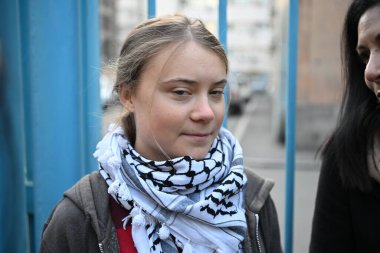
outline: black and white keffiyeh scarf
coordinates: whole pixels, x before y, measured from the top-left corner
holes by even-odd
[[[111,125],[107,134],[98,144],[94,155],[100,163],[100,172],[109,186],[108,191],[119,204],[130,211],[130,215],[123,219],[124,225],[132,218],[132,234],[135,245],[139,253],[163,252],[167,253],[178,252],[178,246],[184,253],[191,252],[242,252],[242,242],[247,229],[244,206],[243,189],[246,183],[246,178],[243,167],[243,159],[241,146],[227,129],[222,128],[212,145],[210,150],[204,159],[196,160],[186,156],[164,161],[154,161],[146,159],[136,152],[126,138],[121,127]]]

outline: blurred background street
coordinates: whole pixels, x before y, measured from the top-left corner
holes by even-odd
[[[275,182],[275,186],[272,192],[272,196],[276,205],[278,213],[281,230],[282,239],[284,239],[285,223],[284,225],[285,213],[285,149],[283,145],[275,141],[272,135],[272,104],[271,97],[267,94],[255,94],[247,105],[244,112],[241,116],[231,116],[229,119],[229,127],[239,138],[244,150],[246,167],[253,170],[261,176],[273,179]],[[310,241],[311,223],[313,213],[316,188],[319,174],[319,160],[315,159],[315,150],[305,150],[296,152],[295,194],[294,199],[294,218],[293,253],[303,253],[308,252],[308,245]]]

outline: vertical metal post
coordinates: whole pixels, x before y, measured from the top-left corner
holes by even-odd
[[[219,9],[218,28],[218,33],[219,39],[224,48],[225,51],[227,51],[227,0],[219,0]]]
[[[224,49],[227,54],[227,0],[219,0],[218,12],[218,34],[219,40],[224,48]],[[229,88],[230,87],[226,86],[225,99],[226,108],[226,112],[224,117],[223,126],[227,128],[228,118],[228,107],[227,109],[228,101]]]
[[[0,14],[1,18],[0,27],[0,157],[1,165],[0,190],[1,194],[0,201],[0,252],[10,252],[21,253],[28,252],[28,225],[26,217],[26,200],[24,182],[24,178],[26,163],[25,134],[24,129],[24,99],[23,76],[23,65],[21,48],[22,44],[20,26],[20,10],[19,1],[0,1]]]
[[[296,136],[295,132],[296,126],[296,98],[297,66],[298,31],[298,0],[289,0],[289,19],[288,42],[288,69],[287,92],[286,129],[286,199],[285,206],[286,204],[285,217],[285,253],[292,253],[293,245],[293,232],[294,200],[294,188],[295,166],[295,158]]]
[[[156,15],[156,0],[148,0],[148,18],[154,18]]]
[[[92,155],[99,140],[101,135],[101,121],[98,115],[101,115],[100,88],[100,44],[100,29],[99,0],[84,0],[81,5],[82,12],[80,14],[82,18],[81,27],[81,35],[82,43],[81,47],[83,58],[81,75],[83,75],[82,86],[82,103],[83,107],[82,112],[82,119],[84,120],[82,130],[82,141],[84,164],[85,165],[84,172],[87,173],[98,169],[98,162]]]

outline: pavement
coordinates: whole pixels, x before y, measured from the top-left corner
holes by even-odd
[[[239,140],[243,148],[245,159],[244,163],[248,169],[251,169],[261,176],[273,179],[275,182],[275,186],[271,193],[273,199],[277,208],[281,232],[282,244],[284,249],[285,229],[285,147],[274,140],[272,128],[273,124],[272,108],[273,102],[271,97],[267,94],[262,94],[258,95],[254,95],[250,102],[248,103],[242,116],[230,116],[228,120],[228,127],[235,135]],[[294,204],[293,239],[293,253],[307,253],[310,240],[312,218],[313,214],[315,197],[319,174],[320,161],[315,156],[316,150],[296,150],[296,156]],[[122,114],[120,107],[115,106],[107,109],[103,119],[103,131],[106,131],[108,124],[113,121],[117,120]]]

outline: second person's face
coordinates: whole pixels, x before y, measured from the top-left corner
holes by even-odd
[[[212,143],[219,131],[224,117],[225,105],[223,93],[226,82],[226,65],[216,53],[194,42],[194,40],[181,45],[170,45],[149,60],[140,76],[136,91],[129,100],[134,114],[136,125],[136,136],[135,149],[146,158],[153,160],[164,160],[168,158],[173,158],[187,155],[195,159],[203,159],[208,152]]]
[[[375,94],[380,101],[380,6],[375,7],[370,9],[366,12],[363,15],[360,19],[358,26],[358,38],[357,51],[359,55],[362,59],[366,66],[364,75],[366,84]]]

